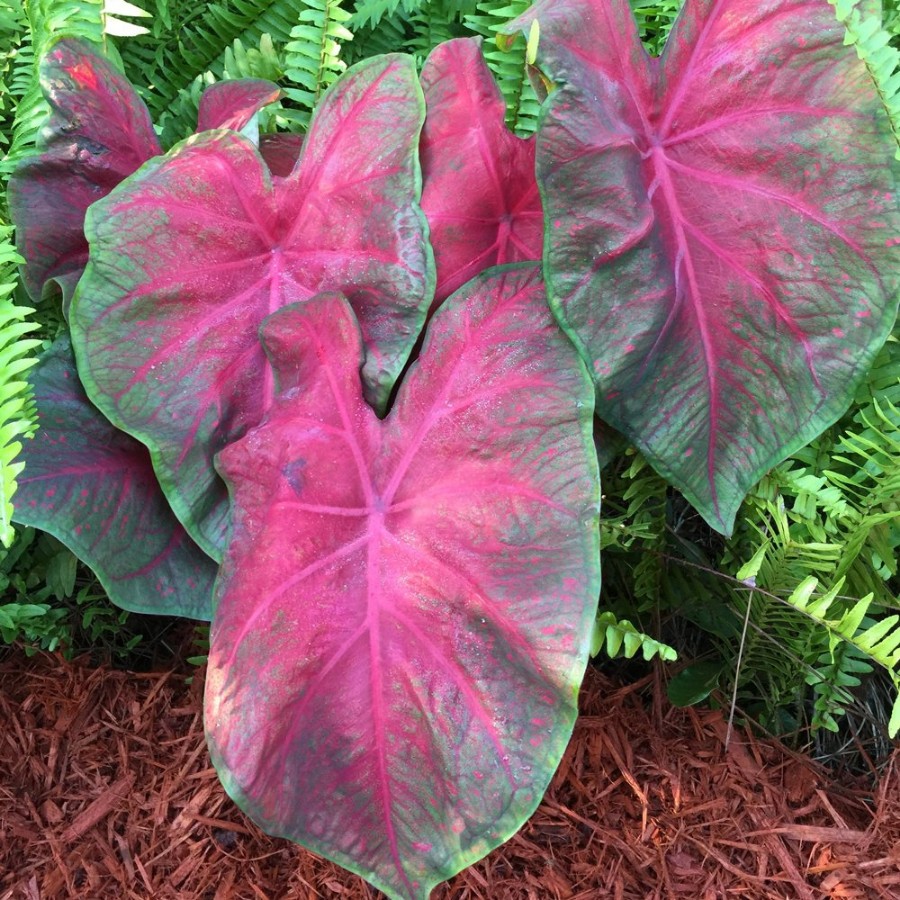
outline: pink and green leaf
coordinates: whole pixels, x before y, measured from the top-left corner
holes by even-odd
[[[304,140],[304,136],[300,134],[288,133],[274,133],[260,135],[259,148],[260,152],[274,178],[287,177],[291,173],[301,154]]]
[[[440,44],[427,59],[421,77],[426,103],[426,116],[420,150],[423,174],[422,206],[430,226],[437,273],[436,302],[440,302],[471,278],[493,265],[541,259],[543,228],[541,203],[535,173],[535,139],[521,139],[505,126],[505,102],[482,56],[480,39],[457,39]]]
[[[546,215],[545,265],[552,308],[594,372],[599,414],[630,437],[716,528],[727,534],[746,491],[767,469],[816,435],[841,414],[889,330],[897,312],[900,217],[891,131],[870,78],[826,0],[688,0],[659,60],[643,51],[628,0],[542,0],[514,25],[520,29],[540,21],[539,65],[556,84],[538,135],[537,165]]]
[[[219,82],[206,88],[199,102],[197,132],[223,128],[240,132],[262,108],[278,99],[281,94],[280,88],[272,82],[260,79],[241,79]]]
[[[19,458],[26,464],[16,496],[14,521],[52,533],[93,570],[112,601],[126,610],[210,620],[212,592],[217,566],[197,547],[174,517],[157,483],[146,448],[114,427],[89,403],[79,382],[68,337],[60,337],[30,374],[41,424],[33,440],[25,442]]]
[[[257,336],[258,326],[271,312],[328,288],[345,291],[361,324],[366,347],[363,375],[368,399],[381,410],[421,328],[431,298],[432,276],[423,215],[418,205],[419,177],[416,147],[424,106],[411,58],[395,55],[366,61],[334,85],[318,109],[295,166],[287,177],[274,179],[255,145],[234,132],[210,132],[190,139],[151,162],[90,211],[86,225],[92,256],[73,305],[72,330],[81,373],[91,398],[111,420],[149,446],[160,480],[179,518],[208,553],[220,557],[228,530],[228,499],[213,466],[213,455],[258,423],[272,401],[272,378]]]
[[[427,898],[430,890],[510,837],[534,810],[562,756],[576,717],[576,696],[585,668],[599,587],[598,522],[599,486],[592,440],[592,385],[572,346],[551,320],[538,266],[515,266],[475,279],[435,314],[421,357],[410,370],[386,419],[380,421],[363,399],[358,372],[365,352],[351,308],[340,296],[324,295],[275,313],[263,326],[263,339],[277,376],[279,395],[262,424],[222,451],[217,460],[234,498],[234,525],[217,590],[206,691],[206,727],[212,758],[229,793],[268,832],[289,837],[357,872],[393,898]]]
[[[55,44],[41,62],[40,73],[42,89],[53,113],[42,134],[38,155],[21,163],[9,179],[9,210],[17,229],[18,249],[26,261],[22,279],[31,297],[39,299],[48,281],[55,280],[61,289],[66,308],[88,260],[89,248],[84,232],[85,211],[148,160],[162,151],[145,104],[126,77],[96,48],[86,41],[66,37]],[[199,129],[226,128],[241,130],[261,107],[276,100],[281,90],[271,82],[250,79],[218,83],[206,89],[200,101]]]
[[[41,85],[52,112],[41,138],[41,154],[20,164],[10,178],[8,199],[11,215],[17,229],[17,248],[26,261],[22,281],[32,298],[39,299],[48,281],[57,280],[67,304],[88,259],[88,245],[82,230],[86,209],[161,150],[146,106],[127,79],[92,45],[84,41],[68,38],[56,43],[40,64]]]

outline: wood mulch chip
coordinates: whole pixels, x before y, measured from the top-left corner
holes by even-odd
[[[864,779],[834,778],[807,758],[738,729],[724,751],[725,724],[721,712],[667,707],[654,677],[620,688],[591,668],[582,695],[582,714],[567,754],[539,810],[511,841],[433,893],[433,900],[640,900],[747,898],[863,900],[900,899],[900,752],[887,762],[875,787]],[[107,900],[279,900],[283,898],[373,900],[381,895],[354,876],[284,840],[266,837],[238,811],[219,785],[205,750],[201,712],[202,670],[186,685],[186,672],[139,674],[92,668],[45,654],[28,659],[15,653],[0,661],[0,900]]]

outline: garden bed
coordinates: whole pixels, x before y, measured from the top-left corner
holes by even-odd
[[[880,778],[838,776],[780,744],[736,731],[727,753],[723,748],[726,726],[721,712],[670,708],[653,676],[621,688],[590,668],[581,699],[582,713],[566,756],[543,803],[527,825],[503,847],[435,891],[433,900],[652,900],[656,898],[897,898],[900,894],[900,755],[886,762]],[[55,900],[61,898],[152,900],[266,900],[330,898],[369,900],[382,896],[360,879],[286,841],[268,837],[251,824],[223,793],[205,750],[201,709],[203,670],[132,673],[68,662],[57,656],[10,653],[0,665],[0,900]]]

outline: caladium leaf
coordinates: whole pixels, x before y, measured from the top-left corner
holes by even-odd
[[[535,139],[521,139],[505,126],[505,102],[481,54],[481,40],[462,38],[441,43],[430,55],[420,75],[426,102],[426,117],[420,149],[423,175],[422,206],[430,226],[437,271],[436,303],[442,301],[468,280],[492,265],[541,259],[543,228],[541,203],[535,175]]]
[[[94,571],[111,600],[122,608],[136,612],[184,616],[204,620],[211,619],[212,586],[218,568],[189,537],[173,515],[156,480],[146,447],[114,428],[87,400],[78,378],[69,339],[63,335],[43,356],[30,375],[41,424],[33,440],[24,442],[21,458],[25,465],[16,496],[14,521],[52,533]]]
[[[88,246],[83,233],[84,211],[148,159],[161,151],[147,108],[127,79],[87,41],[64,39],[55,44],[39,65],[42,90],[53,112],[41,136],[41,154],[18,165],[9,182],[9,208],[17,230],[17,248],[26,261],[22,280],[31,297],[39,299],[48,280],[57,279],[67,303],[88,259]]]
[[[197,131],[223,128],[238,131],[242,130],[259,110],[278,99],[281,94],[280,88],[272,82],[260,79],[240,79],[220,82],[207,87],[200,99]]]
[[[745,491],[773,464],[807,442],[841,414],[895,319],[900,271],[897,172],[890,129],[868,75],[826,0],[688,0],[660,59],[650,58],[641,46],[628,0],[541,0],[514,27],[540,22],[539,65],[559,87],[549,99],[538,138],[538,171],[546,216],[546,273],[552,307],[594,371],[599,414],[637,443],[657,468],[685,493],[712,526],[728,534]]]
[[[61,288],[66,308],[88,258],[88,244],[83,231],[85,210],[148,160],[162,151],[145,104],[123,74],[90,43],[69,37],[56,43],[40,63],[41,86],[53,113],[41,136],[40,154],[17,167],[9,181],[9,207],[17,230],[17,248],[26,261],[22,280],[31,297],[39,299],[48,281],[55,280]],[[278,97],[278,86],[260,79],[219,83],[207,89],[200,101],[200,128],[231,128],[239,131],[260,108]]]
[[[429,890],[510,837],[535,809],[564,750],[576,717],[576,695],[586,664],[599,587],[598,480],[591,433],[592,385],[573,349],[550,317],[538,266],[515,266],[473,280],[435,314],[422,354],[401,385],[394,407],[382,422],[363,401],[358,372],[363,352],[350,306],[331,294],[274,313],[261,331],[282,391],[264,423],[220,453],[217,461],[234,497],[236,523],[217,587],[205,705],[206,727],[213,760],[230,795],[270,833],[290,837],[358,873],[394,898],[427,898]]]
[[[289,133],[276,133],[274,134],[264,134],[260,136],[259,146],[260,152],[274,178],[289,176],[300,156],[304,139],[304,135]]]
[[[396,55],[369,60],[350,70],[325,96],[313,120],[298,163],[288,177],[274,182],[256,147],[233,131],[196,136],[151,163],[90,210],[86,226],[91,245],[91,262],[79,286],[72,314],[73,339],[87,393],[112,421],[150,446],[158,475],[178,516],[205,550],[218,557],[224,546],[228,523],[227,494],[211,463],[216,452],[259,422],[272,399],[272,381],[257,335],[258,324],[272,311],[328,288],[345,290],[361,323],[367,351],[364,373],[369,399],[381,409],[420,329],[431,298],[432,275],[424,219],[417,203],[419,177],[415,148],[423,116],[423,102],[411,57]]]

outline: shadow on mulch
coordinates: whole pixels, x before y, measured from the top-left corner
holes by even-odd
[[[638,900],[749,898],[860,900],[900,898],[900,751],[890,760],[876,789],[848,779],[835,784],[823,768],[775,743],[738,731],[724,752],[725,723],[720,712],[668,708],[652,678],[620,688],[590,668],[581,699],[582,713],[566,756],[540,808],[524,828],[504,846],[433,893],[433,900]],[[202,671],[187,685],[184,673],[134,673],[91,668],[44,654],[29,659],[16,655],[0,663],[0,900],[113,900],[288,900],[374,900],[382,896],[356,877],[286,841],[265,836],[239,812],[220,787],[205,750],[201,715]]]

